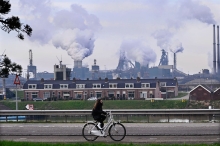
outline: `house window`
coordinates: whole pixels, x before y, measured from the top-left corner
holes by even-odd
[[[28,89],[36,89],[36,84],[28,84]]]
[[[109,86],[109,88],[117,88],[117,83],[110,83]]]
[[[87,99],[87,92],[84,92],[84,99]]]
[[[68,84],[60,84],[60,89],[68,89]]]
[[[60,100],[61,96],[61,93],[59,91],[58,93],[58,97]]]
[[[125,88],[133,88],[134,86],[134,84],[132,83],[125,83]]]
[[[96,97],[98,98],[102,97],[102,92],[96,92]]]
[[[29,96],[29,93],[27,91],[26,93],[26,98],[30,97]]]
[[[90,97],[93,97],[93,92],[90,92]]]
[[[160,82],[160,86],[162,87],[166,86],[166,82]]]
[[[128,94],[128,99],[134,99],[134,91],[129,91]]]
[[[52,92],[52,96],[55,97],[55,92]]]
[[[50,96],[50,92],[44,92],[44,98],[49,98]]]
[[[147,92],[141,92],[140,94],[140,98],[147,98]]]
[[[70,92],[63,92],[63,95],[64,99],[68,99],[70,96]]]
[[[101,88],[101,84],[93,84],[93,88]]]
[[[141,88],[150,88],[150,84],[148,83],[142,83],[141,86]]]
[[[120,97],[120,91],[117,91],[117,99],[121,98]]]
[[[44,84],[44,89],[52,89],[52,84]]]
[[[109,91],[108,93],[108,97],[114,97],[115,95],[114,96],[115,92],[113,91]]]
[[[76,88],[79,89],[85,88],[85,84],[76,84]]]
[[[32,99],[35,98],[39,97],[38,96],[38,93],[36,92],[32,92]]]
[[[79,93],[75,93],[75,98],[80,99],[82,98],[82,93],[80,91]]]

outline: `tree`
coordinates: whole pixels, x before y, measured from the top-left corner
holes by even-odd
[[[10,59],[5,55],[2,55],[0,59],[0,78],[2,78],[3,82],[3,91],[4,99],[6,99],[6,93],[5,78],[8,78],[9,74],[15,74],[20,76],[22,72],[22,67],[19,65],[15,63],[12,63]],[[17,99],[16,101],[16,110],[17,108]]]
[[[21,65],[15,64],[17,63],[11,62],[11,61],[5,54],[0,62],[0,78],[8,78],[9,74],[10,74],[14,75],[12,74],[19,75],[19,77],[22,73],[22,69]]]
[[[23,25],[20,21],[19,17],[15,16],[10,17],[6,19],[1,16],[7,14],[10,12],[11,8],[11,3],[10,5],[9,1],[4,0],[0,0],[0,21],[2,25],[1,28],[3,30],[6,32],[10,33],[11,31],[15,31],[19,34],[18,35],[17,37],[22,40],[24,39],[24,35],[21,33],[23,32],[27,34],[29,36],[31,36],[32,32],[32,28],[28,25]]]

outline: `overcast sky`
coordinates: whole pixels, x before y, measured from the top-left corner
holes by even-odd
[[[125,51],[127,58],[133,61],[138,61],[143,65],[149,64],[149,67],[158,66],[162,52],[161,49],[165,49],[168,53],[169,59],[169,65],[173,65],[173,52],[177,52],[177,69],[190,74],[194,74],[200,72],[204,69],[212,70],[213,54],[213,24],[220,25],[220,0],[116,0],[49,0],[10,0],[11,6],[11,12],[3,17],[6,18],[12,16],[19,16],[22,23],[30,25],[33,29],[33,33],[31,37],[25,36],[25,40],[20,40],[16,37],[17,33],[13,32],[7,33],[2,30],[0,32],[0,53],[5,52],[12,61],[22,65],[25,72],[29,63],[29,51],[31,48],[33,55],[33,65],[37,66],[37,72],[42,72],[44,71],[53,72],[53,66],[62,59],[63,64],[67,64],[67,67],[73,68],[73,60],[83,60],[83,65],[91,68],[94,63],[95,58],[101,70],[108,69],[116,69],[119,61],[120,51]]]

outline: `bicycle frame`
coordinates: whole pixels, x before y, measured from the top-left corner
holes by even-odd
[[[109,127],[115,123],[120,123],[120,121],[115,121],[113,118],[113,114],[112,116],[111,111],[107,112],[109,113],[109,116],[107,124],[106,123],[102,130],[97,130],[96,127],[98,123],[93,121],[94,124],[95,122],[95,125],[91,130],[90,132],[94,135],[99,136],[108,136],[106,135],[105,134]],[[86,123],[92,123],[90,122],[92,121],[88,122]]]

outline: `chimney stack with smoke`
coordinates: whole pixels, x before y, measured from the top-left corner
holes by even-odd
[[[217,62],[218,72],[216,73],[220,74],[220,54],[219,41],[219,26],[217,26]]]
[[[216,72],[216,48],[215,35],[215,25],[213,25],[213,74],[217,73]]]
[[[74,68],[82,68],[82,60],[77,60],[75,61],[74,59]]]
[[[176,69],[176,53],[174,53],[174,69]]]

